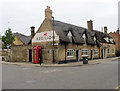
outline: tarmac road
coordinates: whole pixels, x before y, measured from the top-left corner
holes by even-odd
[[[100,64],[87,65],[83,66],[69,67],[25,67],[17,65],[3,64],[2,67],[2,88],[5,89],[115,89],[118,85],[118,60],[116,60],[114,61],[100,62]]]

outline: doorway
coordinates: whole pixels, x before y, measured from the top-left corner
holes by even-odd
[[[91,50],[91,61],[93,58],[93,50]]]
[[[106,49],[104,49],[103,55],[104,53],[104,58],[106,58]]]
[[[29,49],[29,62],[32,62],[32,49]]]
[[[76,61],[79,61],[79,50],[76,50]]]

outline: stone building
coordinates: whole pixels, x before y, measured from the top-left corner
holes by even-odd
[[[32,62],[32,51],[31,40],[31,36],[32,36],[34,35],[27,36],[23,34],[18,33],[14,33],[15,38],[15,42],[14,40],[12,47],[11,45],[10,59],[10,61],[19,62]],[[33,35],[33,31],[34,27],[31,27],[31,32]]]
[[[55,60],[55,63],[67,62],[72,61],[78,61],[82,60],[85,55],[86,57],[87,55],[88,59],[93,59],[110,57],[115,56],[115,43],[112,38],[107,34],[107,30],[106,26],[104,29],[104,33],[97,31],[93,29],[93,23],[91,20],[87,22],[88,28],[89,29],[78,26],[70,24],[55,20],[54,19],[52,16],[52,11],[48,5],[47,8],[45,11],[45,18],[43,22],[37,31],[35,35],[32,40],[32,46],[34,46],[38,45],[42,47],[42,54],[43,62],[46,63],[52,63],[53,61],[53,56]],[[53,34],[54,36],[54,47],[53,44]],[[55,51],[54,56],[53,55],[53,51],[54,53]],[[54,33],[53,31],[54,29]]]
[[[108,34],[112,37],[116,44],[116,53],[119,57],[120,55],[120,34],[118,29],[117,31],[112,33],[111,31],[110,33]]]

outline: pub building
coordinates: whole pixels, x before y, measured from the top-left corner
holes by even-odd
[[[88,57],[88,60],[111,57],[115,56],[115,42],[114,42],[112,37],[110,37],[107,33],[107,27],[104,27],[104,32],[96,31],[98,30],[93,30],[93,24],[92,20],[88,21],[87,24],[88,28],[89,29],[78,26],[66,23],[60,21],[54,20],[54,17],[52,17],[52,11],[48,5],[46,10],[45,8],[45,18],[35,34],[34,33],[34,29],[31,29],[32,41],[31,41],[33,48],[33,63],[39,63],[40,59],[42,63],[62,63],[69,62],[82,61],[84,56]],[[54,39],[53,41],[53,37],[54,35]]]

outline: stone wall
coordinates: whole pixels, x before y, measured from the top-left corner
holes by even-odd
[[[19,45],[15,45],[11,47],[11,60],[9,61],[20,62],[29,62],[29,49],[32,49],[32,46],[28,45],[23,45],[25,46]]]

